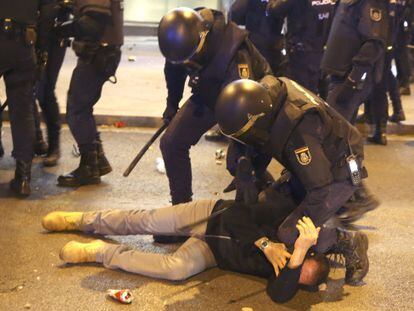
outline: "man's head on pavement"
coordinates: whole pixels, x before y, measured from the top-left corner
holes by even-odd
[[[305,287],[305,289],[314,287],[326,282],[330,271],[330,267],[328,259],[324,255],[320,254],[315,254],[305,259],[302,268],[299,283]]]

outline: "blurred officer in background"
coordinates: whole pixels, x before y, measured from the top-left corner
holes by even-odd
[[[279,20],[287,19],[287,28],[286,41],[288,61],[286,76],[304,86],[316,94],[319,93],[318,87],[321,77],[320,65],[334,12],[334,1],[330,0],[322,0],[318,1],[310,0],[269,0],[267,7],[267,11],[270,16]]]
[[[13,150],[12,154],[16,160],[15,176],[10,185],[11,190],[19,197],[25,197],[31,194],[30,184],[32,159],[34,154],[35,130],[33,104],[33,88],[36,64],[34,49],[36,42],[42,49],[46,49],[45,35],[51,26],[50,9],[51,0],[14,0],[14,1],[0,1],[0,74],[5,82],[7,98],[9,109],[13,142]]]
[[[72,46],[78,57],[78,62],[72,76],[68,93],[67,108],[67,118],[70,129],[77,143],[81,156],[79,167],[70,173],[58,177],[58,185],[66,187],[78,187],[83,185],[100,183],[102,176],[110,173],[112,169],[104,154],[101,139],[96,127],[93,111],[93,107],[100,99],[103,86],[106,81],[116,82],[115,74],[121,58],[121,47],[123,43],[123,0],[76,0],[74,4],[74,19],[70,22],[59,25],[57,30],[60,38],[75,37]],[[113,76],[114,80],[110,80]]]
[[[350,122],[354,124],[358,108],[369,96],[375,83],[381,81],[383,70],[386,46],[389,33],[389,21],[388,2],[380,0],[341,0],[338,4],[321,66],[323,71],[331,76],[327,102],[345,117]]]

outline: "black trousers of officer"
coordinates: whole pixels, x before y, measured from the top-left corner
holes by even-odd
[[[77,142],[81,154],[96,150],[95,143],[99,136],[93,114],[93,106],[97,103],[101,96],[102,89],[105,82],[109,79],[108,75],[101,72],[94,60],[87,59],[79,56],[77,64],[73,72],[68,93],[67,108],[67,121],[72,134]]]
[[[397,39],[397,43],[395,47],[395,59],[397,70],[398,75],[397,75],[399,83],[403,87],[409,87],[410,83],[410,78],[412,73],[412,69],[411,58],[409,50],[407,46],[410,42],[411,38],[411,35],[407,33],[402,33],[404,34],[399,34]]]
[[[338,95],[342,88],[342,84],[344,83],[346,78],[344,77],[331,76],[327,101],[328,104],[335,109],[347,120],[352,124],[354,124],[356,119],[357,113],[360,105],[367,100],[370,95],[374,85],[372,75],[368,74],[366,79],[361,90],[354,91],[350,99],[345,102],[338,99]]]
[[[303,50],[293,50],[289,53],[289,57],[286,76],[291,79],[295,81],[309,90],[316,94],[320,93],[319,92],[319,86],[321,78],[321,74],[320,65],[323,53],[313,52],[307,52]]]
[[[387,91],[389,92],[392,103],[393,103],[394,109],[398,109],[397,112],[402,108],[397,79],[396,79],[391,70],[393,55],[392,53],[388,53],[385,59],[383,76],[380,82],[374,86],[374,87],[369,100],[366,102],[366,106],[369,112],[371,122],[375,124],[386,123],[388,119],[388,102]]]
[[[28,162],[32,160],[34,151],[35,132],[33,106],[34,99],[33,92],[33,82],[35,70],[35,60],[33,47],[26,44],[23,38],[10,38],[0,31],[0,74],[4,79],[9,110],[13,145],[14,148],[12,154],[16,160]]]
[[[211,109],[204,105],[199,103],[196,96],[192,96],[182,107],[178,112],[169,125],[165,133],[162,137],[160,143],[160,147],[163,157],[169,182],[172,199],[172,203],[175,204],[191,201],[192,197],[192,174],[190,157],[189,153],[191,146],[195,146],[204,133],[216,124],[214,113]]]
[[[48,50],[48,62],[46,66],[45,71],[40,81],[37,82],[36,89],[36,97],[42,110],[43,115],[47,128],[49,142],[58,140],[61,127],[59,108],[55,92],[56,85],[59,73],[63,63],[66,51],[66,47],[61,47],[59,41],[52,41]]]

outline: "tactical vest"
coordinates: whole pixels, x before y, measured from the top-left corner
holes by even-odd
[[[212,33],[211,41],[207,44],[211,44],[213,49],[211,58],[206,66],[200,72],[196,73],[199,81],[198,85],[194,86],[192,90],[193,94],[197,97],[200,102],[214,109],[214,107],[216,100],[222,88],[222,86],[227,76],[228,67],[238,52],[239,49],[246,39],[247,39],[248,33],[240,28],[233,22],[229,22],[223,29],[216,29],[216,33]],[[236,80],[241,78],[238,76],[233,79]]]
[[[360,166],[362,169],[363,151],[363,146],[362,137],[358,130],[348,122],[337,112],[321,99],[292,80],[285,78],[278,78],[285,84],[287,92],[286,99],[275,116],[275,121],[270,133],[270,139],[268,144],[265,148],[266,152],[279,161],[284,166],[289,170],[289,164],[284,155],[285,148],[289,140],[294,140],[301,139],[301,137],[295,137],[293,133],[300,121],[309,113],[318,113],[322,120],[324,126],[329,134],[322,144],[325,154],[332,164],[332,173],[336,181],[342,181],[348,179],[349,175],[346,165],[346,157],[352,153],[358,158]]]
[[[100,40],[100,45],[115,45],[119,46],[123,44],[124,40],[123,27],[123,20],[124,4],[123,0],[76,0],[76,8],[79,14],[84,14],[88,12],[95,12],[105,14],[111,16],[111,23],[106,26],[104,34]]]
[[[374,40],[381,41],[385,46],[387,42],[389,25],[388,11],[386,1],[378,0],[367,1],[355,0],[340,0],[335,16],[327,43],[327,48],[321,66],[326,73],[343,77],[349,73],[353,66],[352,59],[358,52],[363,44],[368,40]]]
[[[40,4],[40,0],[14,0],[10,1],[6,0],[2,0],[0,3],[0,20],[10,19],[19,24],[26,25],[35,25],[37,22],[38,11]]]
[[[298,44],[302,44],[305,51],[312,52],[322,52],[328,36],[334,12],[334,0],[305,0],[303,1],[299,1],[289,14],[288,21],[288,31],[287,35],[288,39],[288,45],[293,46]]]

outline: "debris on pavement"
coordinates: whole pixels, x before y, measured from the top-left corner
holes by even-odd
[[[113,123],[114,127],[118,128],[122,128],[126,127],[126,123],[122,121],[117,121]]]
[[[224,159],[226,154],[224,150],[222,149],[217,149],[215,152],[215,159],[218,160]]]
[[[163,174],[167,173],[166,172],[164,161],[161,157],[157,157],[159,158],[156,158],[156,168],[159,173]]]
[[[26,303],[24,306],[25,309],[31,309],[31,304],[30,303]]]
[[[108,296],[122,303],[127,304],[131,304],[133,300],[133,296],[130,290],[128,289],[119,290],[113,289],[109,289],[107,295],[108,293]]]
[[[135,62],[136,61],[136,57],[132,55],[128,56],[128,61],[131,62]]]
[[[222,161],[218,160],[216,160],[216,165],[222,165]]]

